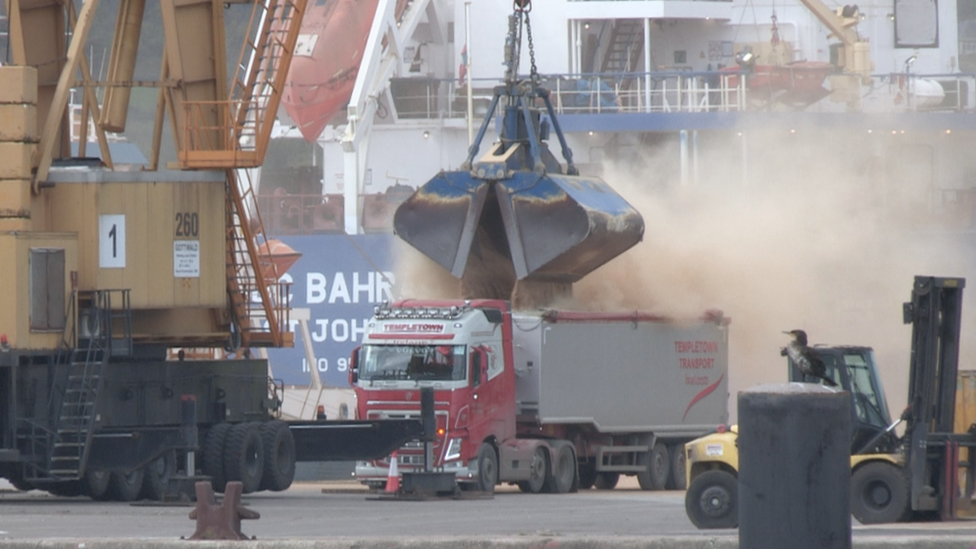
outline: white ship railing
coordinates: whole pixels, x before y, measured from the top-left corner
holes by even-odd
[[[698,72],[674,71],[668,72],[614,74],[580,74],[542,75],[542,85],[550,91],[553,104],[559,114],[652,114],[736,112],[765,109],[769,107],[750,94],[740,73],[723,71]],[[861,89],[863,95],[879,92],[895,97],[900,91],[904,96],[904,102],[894,101],[888,113],[925,111],[976,112],[976,75],[959,73],[930,75],[893,73],[875,75],[870,86]],[[398,119],[441,119],[464,118],[466,114],[466,87],[453,79],[399,79],[404,85],[393,85],[393,95]],[[502,83],[493,79],[473,79],[473,100],[476,118],[483,117],[492,98],[493,87]],[[925,82],[938,82],[945,92],[944,100],[935,104],[925,101],[922,92]],[[870,102],[859,102],[846,112],[857,111]]]

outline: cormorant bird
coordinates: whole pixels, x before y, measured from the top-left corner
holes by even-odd
[[[814,349],[808,346],[807,334],[802,330],[797,329],[783,333],[791,336],[792,340],[784,350],[784,354],[789,356],[789,357],[803,374],[822,379],[829,386],[836,387],[837,383],[835,382],[826,375],[826,367],[818,352]]]

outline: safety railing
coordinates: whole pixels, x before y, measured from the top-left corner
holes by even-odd
[[[719,71],[674,71],[645,73],[599,74],[594,73],[543,75],[542,85],[551,91],[554,106],[559,114],[705,113],[765,110],[769,105],[755,89],[753,78],[766,75],[744,74],[736,69]],[[976,74],[963,73],[926,75],[922,74],[890,73],[874,75],[870,86],[862,88],[859,93],[864,94],[881,91],[892,95],[891,112],[930,111],[976,112]],[[396,79],[390,87],[399,119],[449,119],[466,117],[467,86],[452,79],[438,79],[426,77],[418,79]],[[491,100],[493,87],[502,84],[500,80],[474,78],[473,83],[473,105],[475,118],[483,117]],[[929,94],[939,89],[944,93],[941,99]],[[829,81],[824,81],[825,92],[829,91]],[[855,111],[863,106],[859,103],[854,103]]]
[[[257,167],[260,163],[255,138],[258,122],[264,115],[262,104],[257,101],[236,100],[232,101],[188,101],[184,103],[183,149],[180,153],[180,162],[184,167],[201,168],[230,168]],[[246,112],[248,116],[240,116],[241,112]]]

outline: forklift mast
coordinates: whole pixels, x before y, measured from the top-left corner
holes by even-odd
[[[965,504],[974,492],[973,474],[976,464],[976,436],[972,428],[965,434],[953,434],[960,335],[962,297],[966,279],[916,276],[910,303],[903,304],[903,321],[912,324],[912,338],[905,447],[906,468],[911,479],[911,506],[914,511],[939,511],[944,520],[951,520],[960,504]],[[959,487],[959,447],[970,447],[965,487]]]
[[[949,432],[953,429],[961,318],[962,297],[965,279],[916,276],[912,293],[912,302],[903,304],[903,321],[913,325],[908,400],[910,407],[909,427],[921,423],[926,424],[931,432]]]

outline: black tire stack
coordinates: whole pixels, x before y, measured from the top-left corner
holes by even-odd
[[[295,449],[294,442],[287,423],[275,420],[267,422],[253,422],[234,424],[218,424],[207,434],[203,448],[203,472],[211,477],[215,492],[223,492],[230,481],[242,481],[244,494],[261,490],[284,491],[292,484],[295,472]]]

